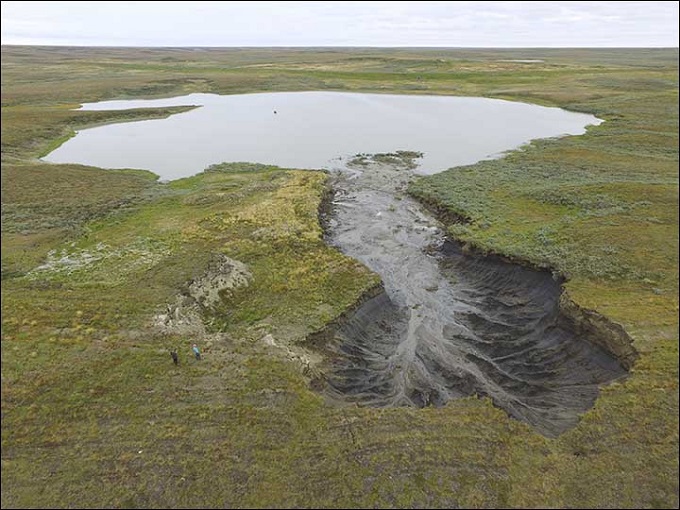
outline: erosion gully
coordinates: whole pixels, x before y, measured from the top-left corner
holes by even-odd
[[[512,263],[500,257],[469,253],[458,243],[447,238],[439,223],[404,191],[413,173],[411,160],[385,162],[364,159],[332,173],[333,193],[323,217],[327,242],[349,256],[358,260],[382,277],[384,289],[365,299],[357,308],[323,332],[326,361],[322,393],[331,401],[369,406],[442,406],[452,399],[475,394],[488,397],[511,416],[528,423],[545,436],[554,437],[576,425],[580,415],[593,405],[601,385],[627,374],[619,361],[587,336],[560,308],[561,279],[551,273]]]

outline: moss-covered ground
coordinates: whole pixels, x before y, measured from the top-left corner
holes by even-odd
[[[433,50],[245,49],[241,50],[115,49],[2,47],[2,507],[488,507],[673,508],[678,502],[678,50]],[[223,93],[315,89],[480,95],[534,102],[593,113],[607,121],[582,136],[538,141],[502,159],[451,170],[413,183],[411,192],[432,207],[468,221],[449,225],[452,235],[483,249],[554,267],[568,276],[567,291],[579,305],[599,311],[627,328],[640,355],[628,378],[608,386],[577,427],[554,440],[546,439],[481,399],[467,398],[435,410],[330,408],[310,388],[307,366],[289,353],[304,352],[304,336],[336,317],[377,281],[374,274],[323,244],[317,217],[326,175],[247,164],[220,165],[194,177],[162,184],[150,172],[45,164],[36,159],[86,125],[169,115],[178,109],[113,112],[71,112],[79,102],[116,98],[166,96],[198,91]],[[249,286],[236,289],[207,320],[211,337],[162,333],[150,323],[220,253],[246,263],[254,276]],[[189,346],[198,341],[204,353],[201,362],[192,358]],[[180,365],[175,368],[167,350],[179,345]],[[270,334],[276,345],[261,341]]]

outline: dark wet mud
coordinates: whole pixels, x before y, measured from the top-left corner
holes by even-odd
[[[446,239],[437,222],[403,192],[410,174],[406,166],[372,163],[353,172],[336,175],[335,190],[326,225],[328,242],[365,264],[382,277],[385,291],[370,299],[329,331],[325,349],[328,354],[323,391],[328,399],[368,406],[440,406],[452,399],[475,394],[490,397],[496,405],[515,418],[529,423],[544,435],[553,437],[577,424],[579,415],[594,405],[599,386],[627,373],[617,360],[589,339],[560,308],[561,284],[550,272],[531,269],[497,257],[466,253],[459,244]]]

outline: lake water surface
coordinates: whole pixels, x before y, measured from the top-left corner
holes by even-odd
[[[422,173],[434,173],[455,166],[470,164],[500,155],[533,139],[585,133],[585,126],[602,122],[594,116],[534,105],[486,98],[345,93],[316,91],[231,95],[195,94],[167,99],[110,101],[83,105],[83,110],[112,110],[183,105],[198,105],[202,107],[169,118],[107,125],[83,130],[43,159],[49,162],[86,164],[106,168],[139,168],[151,170],[167,180],[194,175],[213,163],[244,161],[307,169],[330,169],[344,166],[343,161],[358,153],[381,153],[406,150],[424,152],[418,171]]]

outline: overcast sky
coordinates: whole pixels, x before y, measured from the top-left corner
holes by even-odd
[[[567,1],[421,1],[412,2],[380,1],[265,2],[245,1],[214,2],[78,1],[1,1],[2,44],[145,46],[414,46],[483,47],[678,47],[678,2],[650,1],[571,2]]]

